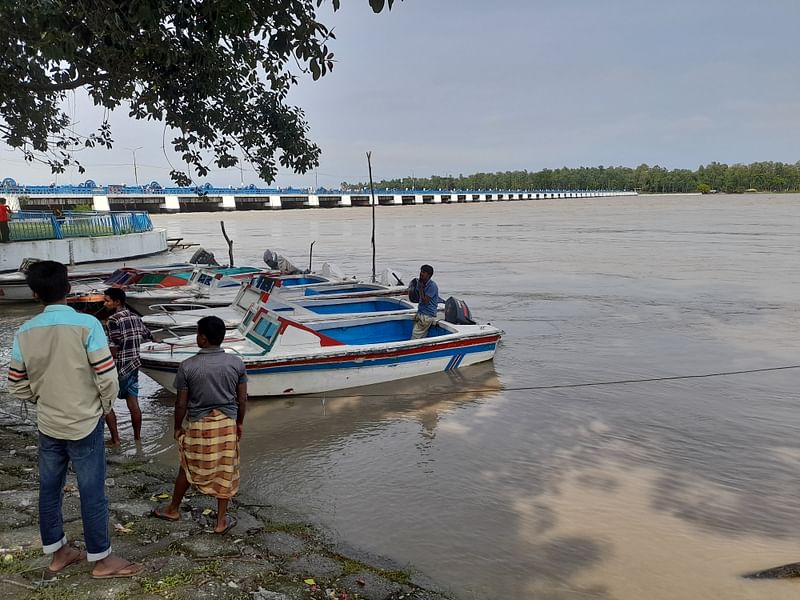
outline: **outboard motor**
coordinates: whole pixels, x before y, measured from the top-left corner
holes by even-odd
[[[24,258],[19,267],[17,271],[27,274],[29,269],[34,263],[38,262],[42,259],[27,257],[29,258]]]
[[[471,312],[467,305],[463,300],[457,299],[451,296],[445,301],[445,321],[455,324],[470,325],[477,324],[471,318]]]
[[[344,272],[336,265],[326,262],[323,265],[321,272],[321,275],[332,278],[333,279],[342,280],[346,279]]]
[[[304,273],[283,256],[268,249],[263,253],[263,260],[271,269],[280,271],[282,274],[289,275],[301,274]]]
[[[216,261],[213,253],[208,251],[203,248],[198,248],[189,260],[189,263],[194,264],[210,265],[215,266],[219,266],[219,263]]]
[[[383,270],[378,278],[378,283],[389,286],[393,286],[398,285],[402,286],[405,285],[401,274],[397,271],[391,268],[387,268]]]

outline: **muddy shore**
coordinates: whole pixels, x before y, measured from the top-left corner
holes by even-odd
[[[452,599],[421,574],[337,542],[287,509],[258,503],[241,493],[232,500],[230,511],[238,517],[238,524],[226,536],[212,533],[214,500],[190,491],[182,506],[182,519],[174,524],[149,516],[153,507],[169,499],[176,470],[146,460],[108,453],[107,494],[109,501],[112,547],[120,556],[146,564],[142,576],[128,579],[95,580],[90,578],[91,564],[83,561],[53,576],[45,570],[50,559],[42,554],[38,528],[38,477],[35,427],[30,422],[0,411],[0,597],[9,600],[37,599],[54,600],[82,597],[114,600],[167,598],[200,600],[204,598],[267,600],[334,599],[393,600],[397,599],[438,600]],[[64,515],[66,533],[70,540],[83,540],[79,496],[74,475],[69,474],[65,488]]]

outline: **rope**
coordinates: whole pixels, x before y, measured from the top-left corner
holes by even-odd
[[[727,371],[698,374],[667,376],[657,377],[590,382],[528,386],[508,387],[502,386],[482,388],[472,388],[447,391],[427,391],[425,396],[444,396],[471,393],[475,394],[502,391],[537,391],[618,385],[697,379],[772,372],[787,370],[800,369],[800,364],[732,371]],[[325,395],[305,395],[306,398],[328,399],[363,397],[369,398],[418,396],[418,393],[363,394]],[[11,416],[16,416],[1,409],[0,412]]]
[[[510,387],[500,386],[496,387],[465,389],[438,392],[434,391],[426,391],[425,395],[430,396],[434,395],[443,396],[467,393],[481,393],[501,391],[536,391],[617,385],[694,379],[718,377],[796,369],[800,368],[800,364],[783,366],[733,371],[717,372],[701,374],[683,375],[605,381],[531,386]],[[393,397],[418,396],[418,392],[405,394],[393,393],[389,394],[309,395],[304,397],[326,399],[362,397]]]

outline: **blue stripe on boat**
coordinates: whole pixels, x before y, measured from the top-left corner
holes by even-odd
[[[247,373],[257,374],[336,369],[349,369],[419,361],[449,356],[453,356],[448,366],[457,358],[459,365],[464,355],[495,350],[498,342],[492,342],[468,347],[462,346],[440,350],[422,352],[404,356],[387,356],[383,358],[354,360],[348,357],[344,360],[336,362],[321,362],[292,365],[269,366],[257,368],[251,368],[247,366]],[[177,367],[164,367],[146,364],[145,368],[166,372],[177,372]]]

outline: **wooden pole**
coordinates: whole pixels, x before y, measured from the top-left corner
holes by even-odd
[[[371,239],[372,251],[372,282],[376,283],[376,256],[375,233],[375,198],[373,180],[371,165],[371,152],[366,153],[368,164],[372,210],[372,235]]]
[[[224,221],[220,221],[221,230],[224,237],[226,241],[228,246],[229,262],[229,267],[234,267],[234,256],[233,251],[234,241],[229,238],[226,232],[225,228]]]

